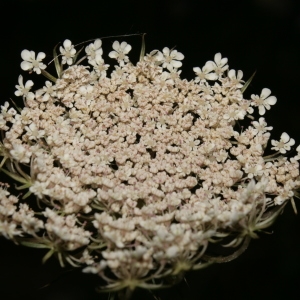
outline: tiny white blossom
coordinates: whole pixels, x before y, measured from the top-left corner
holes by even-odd
[[[274,198],[274,204],[277,205],[281,205],[283,204],[285,200],[292,198],[294,195],[293,191],[291,191],[285,188],[283,188],[283,189],[278,196]]]
[[[119,65],[124,65],[124,62],[128,62],[129,60],[128,56],[125,54],[128,54],[131,50],[132,49],[131,45],[127,44],[127,42],[122,42],[121,44],[117,41],[115,41],[112,46],[114,50],[109,53],[109,57],[112,58],[117,59],[117,61],[121,64]]]
[[[260,96],[256,95],[251,95],[252,100],[253,100],[251,104],[253,106],[258,106],[259,112],[260,115],[264,115],[266,111],[267,110],[265,109],[270,110],[270,105],[272,105],[276,104],[277,100],[278,99],[274,96],[270,96],[271,92],[271,90],[267,88],[264,88],[262,91]]]
[[[13,239],[13,237],[18,235],[21,236],[22,236],[22,231],[18,229],[17,230],[17,225],[18,224],[9,222],[6,220],[2,221],[0,218],[0,234],[2,235],[7,239]]]
[[[49,100],[50,96],[53,97],[57,96],[56,95],[56,86],[53,86],[53,85],[50,81],[46,81],[44,87],[36,92],[37,97],[44,95],[42,96],[44,97],[37,99],[40,101],[45,102]]]
[[[258,164],[254,165],[247,163],[246,163],[245,167],[242,169],[247,173],[248,178],[252,179],[253,177],[260,176],[263,174],[262,165]]]
[[[36,140],[44,136],[45,132],[44,130],[39,130],[35,124],[33,123],[32,122],[29,126],[25,126],[25,130],[27,131],[29,135],[29,139],[32,140]]]
[[[273,127],[271,126],[267,127],[267,123],[266,123],[264,118],[262,116],[257,123],[257,121],[253,121],[252,124],[255,128],[254,131],[257,132],[255,133],[260,135],[262,134],[273,129]]]
[[[3,106],[1,104],[1,114],[5,120],[10,122],[14,122],[13,117],[14,116],[16,115],[16,111],[13,107],[9,108],[9,103],[6,101]]]
[[[93,66],[96,73],[100,78],[102,78],[106,77],[106,72],[109,67],[109,65],[104,63],[104,61],[101,55],[99,54],[98,53],[93,61],[92,59],[89,63]]]
[[[95,60],[96,56],[100,55],[101,57],[103,53],[102,47],[101,49],[102,43],[102,41],[100,39],[96,39],[94,42],[94,43],[89,44],[85,49],[88,59],[89,63],[90,63]]]
[[[236,88],[242,88],[243,86],[242,82],[245,82],[242,80],[243,74],[244,73],[240,70],[239,69],[237,73],[236,72],[233,68],[231,71],[230,69],[228,73],[228,77],[232,83],[230,84]]]
[[[21,75],[19,75],[18,81],[19,85],[16,85],[17,91],[15,91],[15,95],[18,96],[27,96],[30,90],[33,85],[34,84],[32,80],[27,81],[24,87],[23,80],[23,76]]]
[[[0,130],[8,130],[9,128],[10,127],[6,126],[6,121],[3,116],[4,115],[0,114]]]
[[[194,67],[193,70],[196,73],[197,77],[195,78],[195,82],[204,82],[207,80],[217,80],[219,76],[214,72],[213,72],[215,68],[213,62],[211,61],[206,62],[206,63],[202,69],[198,67]]]
[[[43,182],[35,181],[31,186],[29,189],[32,193],[36,195],[39,199],[42,199],[45,194],[47,194],[47,189],[48,183],[47,182]]]
[[[222,58],[222,57],[221,53],[216,53],[214,57],[214,62],[212,62],[214,67],[213,69],[215,73],[219,76],[223,74],[228,68],[229,66],[227,65],[228,59],[226,58]]]
[[[163,65],[162,66],[163,68],[167,68],[170,71],[174,70],[172,69],[177,69],[181,67],[182,66],[182,62],[179,61],[184,59],[184,55],[176,50],[171,50],[167,47],[164,47],[161,53],[159,50],[156,54],[156,58],[159,63]]]
[[[13,158],[22,163],[29,163],[30,159],[30,157],[32,153],[27,150],[26,149],[23,145],[19,144],[13,144],[13,148],[14,149],[10,150],[10,154],[11,154]]]
[[[272,140],[271,143],[274,147],[270,148],[273,149],[276,151],[278,151],[283,154],[290,150],[293,145],[295,144],[295,140],[291,138],[290,138],[288,134],[284,132],[281,136],[280,141]]]
[[[38,53],[37,58],[35,58],[35,53],[34,51],[30,51],[25,49],[21,52],[21,56],[24,61],[21,64],[21,68],[26,71],[28,70],[28,71],[32,70],[38,74],[40,74],[42,70],[46,68],[46,65],[42,63],[42,61],[45,57],[46,56],[45,53],[42,52]]]
[[[73,57],[75,56],[76,52],[76,50],[72,44],[70,40],[66,39],[63,44],[63,48],[61,45],[60,47],[60,51],[62,55],[62,64],[66,64],[67,63],[68,65],[72,65],[73,61]]]

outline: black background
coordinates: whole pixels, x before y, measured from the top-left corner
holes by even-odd
[[[256,69],[257,73],[253,82],[246,92],[246,97],[250,97],[251,93],[260,94],[262,88],[268,87],[279,101],[265,116],[268,123],[274,127],[273,138],[278,139],[284,130],[299,143],[300,139],[299,101],[300,41],[300,18],[299,1],[285,0],[200,0],[196,1],[180,0],[145,1],[139,0],[115,1],[87,0],[83,1],[45,0],[11,0],[2,2],[0,62],[0,98],[2,104],[11,97],[18,102],[19,98],[13,97],[19,74],[23,74],[25,81],[32,78],[20,70],[20,54],[23,49],[45,52],[50,58],[54,46],[68,38],[75,44],[93,38],[140,33],[146,33],[146,51],[166,47],[174,47],[185,55],[183,66],[183,76],[192,79],[194,66],[202,67],[207,60],[212,60],[215,53],[221,52],[224,57],[228,57],[230,68],[243,70],[245,79],[249,78]],[[187,274],[186,281],[171,289],[155,292],[161,300],[178,299],[273,299],[298,299],[300,274],[300,220],[288,205],[284,213],[270,230],[271,234],[262,234],[260,239],[252,242],[248,250],[239,258],[227,264],[215,265],[203,270]],[[67,299],[77,300],[108,299],[107,295],[94,293],[94,288],[97,283],[97,276],[83,274],[79,271],[64,272],[54,259],[42,266],[41,261],[44,251],[13,246],[11,242],[0,238],[0,299]],[[117,38],[131,44],[135,50],[129,56],[133,62],[137,61],[141,42],[140,36]],[[114,39],[103,39],[104,59],[108,60],[107,56]],[[133,299],[154,299],[152,295],[146,292],[138,292]],[[31,75],[34,82],[35,75]]]

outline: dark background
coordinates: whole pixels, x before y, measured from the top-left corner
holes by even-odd
[[[11,97],[18,102],[19,98],[13,97],[19,74],[23,74],[25,81],[32,78],[20,70],[20,54],[23,49],[45,52],[51,58],[53,46],[67,38],[76,44],[89,39],[117,35],[146,33],[146,51],[166,47],[174,47],[185,55],[183,66],[183,76],[192,79],[194,66],[202,67],[207,60],[212,60],[215,53],[221,52],[224,57],[228,57],[230,68],[243,70],[245,81],[256,69],[257,73],[246,93],[247,98],[253,93],[260,94],[262,88],[268,87],[279,101],[265,116],[268,123],[274,127],[273,138],[278,139],[284,130],[300,144],[299,112],[300,28],[300,16],[299,1],[285,0],[200,0],[196,1],[180,0],[145,1],[139,0],[115,1],[87,0],[83,1],[45,0],[11,0],[1,2],[1,31],[0,64],[1,104]],[[171,289],[155,292],[161,300],[178,299],[273,299],[298,299],[300,274],[300,219],[293,212],[288,204],[284,213],[270,230],[271,234],[261,234],[261,238],[252,242],[248,250],[239,258],[227,264],[215,265],[200,271],[187,274],[186,281]],[[0,298],[5,299],[90,300],[95,299],[108,299],[107,295],[93,293],[97,282],[97,276],[83,274],[79,271],[64,272],[54,259],[42,266],[41,261],[44,251],[13,246],[11,242],[0,238]],[[131,44],[134,49],[129,57],[133,62],[137,61],[141,42],[140,36],[119,38]],[[108,60],[107,55],[114,39],[103,39],[104,59]],[[134,299],[155,299],[148,292],[136,293]],[[50,283],[49,287],[41,288]]]

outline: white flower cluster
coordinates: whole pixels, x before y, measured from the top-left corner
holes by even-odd
[[[300,146],[293,148],[295,141],[284,132],[279,141],[271,140],[273,154],[264,157],[271,131],[263,117],[245,124],[244,131],[235,125],[254,113],[253,106],[261,116],[277,101],[269,89],[263,89],[260,96],[252,95],[250,100],[243,99],[243,72],[228,69],[227,59],[218,54],[202,68],[195,67],[195,80],[180,79],[180,70],[184,56],[179,52],[165,47],[162,52],[156,50],[145,56],[134,66],[127,55],[132,47],[125,42],[114,42],[109,57],[119,62],[108,76],[109,65],[104,62],[101,40],[96,40],[85,48],[88,66],[76,63],[76,49],[68,39],[60,49],[62,59],[55,58],[59,76],[53,83],[47,80],[43,88],[31,92],[33,81],[29,80],[24,84],[21,74],[15,95],[24,97],[25,108],[17,110],[7,104],[1,106],[0,125],[4,138],[0,145],[1,171],[22,185],[17,188],[26,191],[23,198],[11,196],[5,184],[0,189],[0,235],[28,246],[49,248],[45,260],[56,252],[62,265],[67,262],[73,265],[88,265],[83,271],[97,274],[107,281],[107,288],[112,290],[139,287],[151,288],[168,276],[176,276],[188,270],[201,268],[208,261],[215,261],[206,251],[210,242],[231,236],[230,246],[240,246],[250,237],[257,237],[257,232],[271,225],[287,201],[299,196],[300,181],[299,172]],[[21,69],[41,73],[45,69],[43,53],[39,53],[36,60],[33,51],[23,50]],[[24,202],[31,195],[35,195],[41,210],[38,214]],[[291,150],[289,158],[282,156]]]

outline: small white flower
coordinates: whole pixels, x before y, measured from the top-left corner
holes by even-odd
[[[46,81],[44,87],[36,92],[36,95],[39,101],[45,102],[49,100],[50,96],[53,97],[57,96],[56,95],[56,86],[53,86],[51,82],[50,81]],[[43,97],[41,98],[39,97],[43,95]]]
[[[15,91],[15,95],[18,96],[27,96],[29,92],[29,91],[33,85],[34,84],[32,80],[27,81],[24,86],[23,82],[23,78],[21,74],[18,79],[18,81],[19,85],[16,85],[17,91]]]
[[[184,55],[176,50],[171,50],[167,47],[164,47],[161,53],[159,50],[156,54],[156,60],[161,64],[163,68],[167,68],[170,71],[180,68],[182,66],[182,62],[179,61],[184,59]]]
[[[254,165],[252,164],[246,163],[245,167],[242,169],[247,173],[248,177],[248,178],[252,179],[254,177],[263,175],[262,165],[256,164],[258,165]]]
[[[104,63],[104,61],[101,55],[99,54],[97,54],[94,60],[89,61],[89,63],[93,66],[96,73],[100,78],[105,78],[106,76],[106,72],[109,67],[109,65]]]
[[[271,90],[267,88],[264,88],[262,91],[260,96],[256,95],[251,95],[251,97],[253,101],[251,104],[253,106],[258,106],[260,115],[264,115],[266,111],[267,110],[265,109],[270,110],[270,105],[272,105],[276,104],[277,100],[278,99],[274,96],[270,96],[271,92]]]
[[[4,115],[0,114],[0,130],[8,130],[9,128],[10,127],[6,126],[6,121],[3,116]]]
[[[273,149],[276,151],[278,151],[283,154],[284,154],[291,149],[291,145],[292,147],[295,143],[295,140],[291,138],[290,138],[288,134],[284,132],[281,136],[280,141],[278,141],[272,140],[271,143],[274,147],[270,148]]]
[[[198,67],[194,67],[193,70],[196,73],[197,77],[195,78],[195,82],[204,82],[207,80],[217,80],[219,76],[216,73],[212,72],[215,68],[215,67],[212,61],[208,61],[204,66],[202,69]]]
[[[47,192],[48,190],[46,189],[48,185],[48,183],[47,182],[43,182],[35,181],[31,186],[29,189],[30,191],[31,192],[36,195],[39,199],[42,199],[45,194],[47,194]]]
[[[42,52],[38,53],[37,58],[35,58],[35,52],[33,51],[29,51],[25,49],[21,52],[21,56],[24,61],[21,64],[21,68],[26,71],[28,70],[32,70],[38,74],[40,74],[42,69],[46,69],[46,65],[42,63],[42,61],[45,57],[46,56],[45,53]]]
[[[271,126],[267,127],[267,123],[266,123],[264,118],[260,117],[262,118],[259,118],[259,122],[255,121],[252,122],[252,125],[256,128],[253,130],[257,133],[256,134],[260,135],[264,133],[273,129],[273,127]]]
[[[240,70],[236,73],[237,72],[233,69],[228,72],[228,77],[230,80],[231,85],[235,87],[236,88],[242,88],[243,86],[242,82],[245,82],[242,80],[243,74],[244,73]]]
[[[117,59],[120,64],[120,65],[124,65],[124,62],[128,62],[129,60],[128,56],[125,54],[128,54],[131,50],[132,49],[131,45],[127,44],[126,42],[122,42],[121,44],[117,41],[115,41],[112,46],[114,50],[109,53],[109,57],[112,58]]]
[[[88,59],[89,63],[90,63],[95,60],[98,55],[102,56],[103,52],[102,47],[101,49],[102,43],[103,42],[99,39],[96,39],[94,42],[94,43],[89,44],[85,49]]]
[[[44,130],[39,130],[35,124],[33,123],[32,122],[29,126],[25,126],[25,130],[27,131],[29,135],[29,139],[32,140],[36,140],[44,136],[45,132]]]
[[[30,157],[32,153],[27,150],[26,149],[23,145],[19,144],[13,144],[13,148],[14,149],[10,150],[10,154],[11,154],[13,158],[22,163],[29,163],[30,159]]]
[[[229,66],[227,65],[228,59],[226,58],[222,58],[222,57],[221,53],[216,53],[214,57],[214,62],[212,62],[214,67],[213,69],[215,73],[219,76],[223,74],[228,68]]]
[[[75,56],[76,52],[76,50],[72,44],[70,40],[66,39],[63,44],[63,48],[61,45],[60,50],[60,51],[62,55],[62,64],[66,64],[67,63],[68,65],[72,65],[73,61],[73,57]]]
[[[5,119],[6,121],[13,122],[14,122],[13,117],[14,116],[16,115],[16,111],[13,107],[9,108],[9,103],[6,101],[2,107],[1,105],[1,114],[4,120]]]
[[[290,199],[294,196],[294,195],[293,191],[291,191],[285,188],[284,187],[278,196],[274,198],[274,204],[277,205],[281,205],[283,204],[285,200]]]

